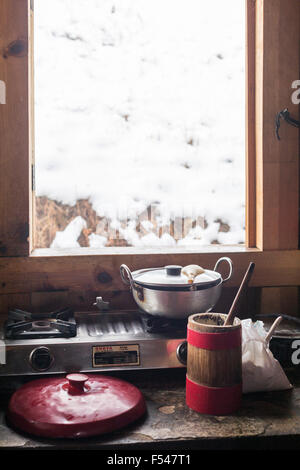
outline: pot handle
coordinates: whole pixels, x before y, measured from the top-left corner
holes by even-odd
[[[221,262],[226,261],[229,265],[229,275],[224,279],[223,280],[224,283],[230,279],[232,275],[233,270],[233,266],[232,261],[229,257],[221,257],[216,263],[214,269],[214,271],[216,271],[218,267]]]
[[[123,264],[120,267],[120,272],[121,278],[124,283],[124,284],[129,285],[132,289],[133,287],[133,280],[131,272],[127,265]]]

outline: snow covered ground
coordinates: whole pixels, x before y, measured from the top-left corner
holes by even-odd
[[[243,243],[245,214],[244,87],[245,37],[244,0],[107,0],[36,0],[35,10],[36,193],[72,206],[77,199],[89,199],[100,216],[107,216],[117,228],[120,220],[128,219],[128,224],[121,234],[133,245],[140,246],[209,244],[214,240],[224,244]],[[177,242],[167,234],[162,238],[151,232],[141,239],[135,231],[135,217],[151,204],[160,205],[161,224],[177,216],[204,216],[208,227],[194,227],[184,239]],[[55,247],[76,247],[79,227],[85,227],[85,220],[77,220],[67,228],[66,237],[61,231],[53,242]],[[106,241],[101,234],[91,234],[90,246],[104,246]],[[230,226],[229,232],[219,232],[219,219]]]

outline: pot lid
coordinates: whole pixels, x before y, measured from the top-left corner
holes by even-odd
[[[20,387],[13,395],[9,403],[8,416],[9,421],[16,427],[30,434],[47,437],[64,438],[85,437],[110,432],[123,427],[140,417],[146,410],[145,401],[140,391],[133,385],[117,378],[98,375],[70,374],[63,378],[45,378],[32,381]]]
[[[131,273],[134,281],[139,284],[144,286],[155,287],[188,288],[192,287],[188,277],[182,273],[183,268],[178,265],[170,265],[160,268],[151,268],[138,270]],[[222,277],[220,273],[205,269],[202,273],[195,276],[192,285],[195,287],[210,287],[218,284],[222,281]]]

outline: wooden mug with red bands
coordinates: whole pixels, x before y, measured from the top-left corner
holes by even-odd
[[[187,340],[188,346],[186,389],[186,402],[189,407],[199,413],[217,415],[225,415],[233,413],[240,407],[242,392],[241,332],[240,319],[235,319],[234,325],[223,326],[227,315],[217,313],[191,314],[188,323]]]

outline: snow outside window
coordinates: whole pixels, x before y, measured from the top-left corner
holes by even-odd
[[[35,90],[36,162],[36,247],[70,248],[85,246],[100,248],[115,246],[153,247],[192,246],[244,243],[245,234],[245,138],[244,134],[245,96],[245,23],[244,0],[55,0],[35,2]]]

